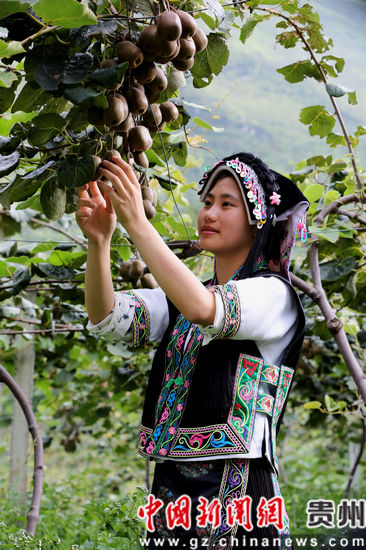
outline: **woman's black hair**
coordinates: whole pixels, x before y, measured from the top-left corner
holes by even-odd
[[[238,158],[239,160],[252,168],[256,174],[260,183],[265,191],[267,211],[267,222],[258,230],[253,244],[246,260],[241,269],[241,275],[250,276],[254,271],[260,258],[265,261],[269,259],[275,261],[279,261],[280,253],[280,242],[283,235],[283,228],[281,222],[273,226],[274,214],[274,206],[269,203],[268,197],[279,190],[279,186],[276,181],[276,176],[262,160],[250,153],[241,152],[222,159],[225,161],[234,158]]]

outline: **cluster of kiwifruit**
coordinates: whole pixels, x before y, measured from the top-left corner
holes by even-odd
[[[139,259],[134,260],[128,260],[123,262],[119,270],[119,274],[125,281],[132,282],[135,287],[140,285],[144,288],[157,288],[157,283],[155,279],[152,274],[146,271],[146,267],[144,263]]]
[[[135,162],[146,169],[149,165],[145,152],[152,147],[151,133],[155,133],[164,128],[165,124],[175,121],[179,114],[177,107],[170,100],[158,105],[161,94],[167,87],[168,82],[164,70],[155,63],[165,64],[171,61],[176,69],[182,71],[189,69],[193,66],[195,53],[204,49],[207,45],[207,38],[203,31],[199,28],[191,15],[181,10],[167,10],[162,13],[153,24],[142,29],[135,43],[130,35],[116,44],[115,50],[116,58],[103,60],[101,68],[109,67],[122,62],[128,62],[128,69],[123,82],[112,85],[107,96],[108,105],[106,109],[93,107],[88,110],[87,116],[90,123],[96,126],[106,126],[117,133],[124,136],[124,151],[127,146],[134,156]]]

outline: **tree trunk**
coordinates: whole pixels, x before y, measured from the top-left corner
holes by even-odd
[[[13,410],[11,428],[10,469],[10,484],[12,491],[18,495],[19,503],[25,505],[27,500],[27,490],[28,468],[27,461],[29,453],[29,435],[28,426],[21,408],[17,401],[13,398]],[[17,350],[15,354],[15,371],[14,378],[22,389],[30,403],[32,403],[35,354],[33,341],[26,340],[21,336],[16,336],[16,342]]]

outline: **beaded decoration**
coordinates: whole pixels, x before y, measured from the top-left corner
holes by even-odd
[[[306,218],[306,214],[304,214],[300,219],[297,225],[296,232],[296,236],[301,238],[302,243],[307,241],[307,235]]]
[[[211,168],[207,167],[205,173],[200,181],[200,184],[205,184],[209,174],[215,167],[223,163],[234,170],[238,174],[245,189],[247,198],[249,202],[254,204],[254,207],[252,211],[257,223],[257,227],[260,229],[267,221],[267,211],[265,199],[265,194],[256,174],[252,168],[237,158],[225,161],[221,160],[214,164]]]

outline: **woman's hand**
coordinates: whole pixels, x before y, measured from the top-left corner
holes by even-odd
[[[103,196],[95,180],[78,189],[79,196],[78,205],[78,209],[75,215],[76,221],[84,234],[91,242],[99,243],[110,242],[116,223],[116,215],[112,203],[107,195]],[[89,187],[90,194],[87,192]]]
[[[99,173],[107,179],[112,185],[98,179],[98,184],[104,193],[110,200],[116,213],[118,221],[123,225],[128,232],[141,223],[147,221],[144,209],[140,185],[134,171],[130,165],[118,157],[113,157],[113,162],[104,160],[99,168]]]

